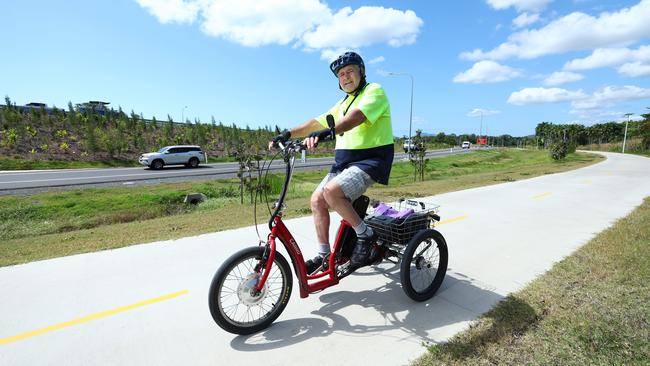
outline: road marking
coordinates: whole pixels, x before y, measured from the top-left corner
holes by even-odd
[[[150,179],[154,179],[175,178],[189,176],[212,175],[212,173],[231,172],[236,173],[232,169],[226,168],[224,169],[218,169],[206,171],[197,171],[197,174],[193,174],[183,175],[185,172],[177,172],[180,174],[160,175],[155,175],[155,173],[148,173],[134,174],[122,175],[100,176],[78,177],[53,178],[30,180],[16,181],[2,182],[1,184],[33,183],[56,181],[84,180],[103,179],[108,179],[129,177],[150,176]]]
[[[443,220],[435,224],[436,226],[446,224],[457,221],[465,219],[469,216],[466,215],[465,215],[446,220]]]
[[[61,329],[72,326],[88,322],[138,308],[141,307],[159,302],[172,299],[179,296],[188,294],[189,290],[185,290],[177,292],[155,298],[124,306],[109,310],[104,311],[86,316],[39,329],[0,339],[0,345],[4,345],[32,337],[40,335]]]
[[[545,193],[535,196],[531,197],[534,199],[540,199],[545,198],[553,194],[550,192],[545,192]]]

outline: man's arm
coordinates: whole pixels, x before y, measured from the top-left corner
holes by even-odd
[[[291,135],[293,137],[301,137],[306,136],[313,132],[317,131],[323,127],[314,119],[312,119],[296,127],[290,129]]]
[[[337,134],[345,132],[350,130],[358,126],[367,120],[366,116],[363,113],[360,109],[354,108],[349,111],[342,119],[336,122],[335,129]]]
[[[364,122],[366,120],[366,116],[362,112],[360,109],[356,108],[348,112],[342,119],[335,123],[335,131],[337,134],[345,132],[350,130]],[[319,140],[319,137],[306,137],[303,142],[309,150],[315,149],[317,144]],[[320,130],[322,130],[322,126],[318,122],[314,120],[319,128],[316,128],[313,132]]]

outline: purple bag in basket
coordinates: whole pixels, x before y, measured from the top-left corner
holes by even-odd
[[[398,211],[387,205],[383,203],[381,203],[375,207],[375,214],[379,216],[386,216],[395,218],[400,219],[404,219],[412,215],[415,211],[411,208],[406,208],[400,211]]]

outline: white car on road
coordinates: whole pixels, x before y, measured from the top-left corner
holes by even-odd
[[[201,160],[208,162],[206,156],[199,146],[187,145],[178,145],[176,146],[167,146],[162,148],[157,152],[142,154],[139,159],[139,163],[153,169],[161,169],[166,165],[185,165],[186,167],[195,168],[199,166]]]

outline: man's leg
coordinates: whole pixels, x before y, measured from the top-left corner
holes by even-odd
[[[347,197],[339,184],[335,181],[330,181],[324,188],[322,195],[325,202],[344,219],[353,226],[357,226],[361,223],[361,219],[354,209],[351,202]],[[329,213],[328,215],[328,227],[329,225]]]
[[[317,238],[319,247],[318,250],[319,255],[312,259],[307,260],[305,263],[306,270],[308,274],[314,273],[316,271],[321,268],[325,257],[330,253],[329,236],[329,228],[330,222],[329,207],[323,196],[323,187],[336,175],[329,173],[323,180],[311,196],[310,204],[313,215]]]
[[[358,198],[374,183],[368,175],[360,169],[356,167],[352,167],[345,170],[331,181],[326,184],[323,189],[323,196],[328,205],[338,213],[353,227],[357,235],[357,243],[350,258],[352,269],[366,265],[371,253],[373,244],[376,239],[375,233],[361,219],[353,207],[352,201]]]
[[[311,208],[313,215],[316,231],[317,239],[320,244],[329,244],[329,235],[330,217],[328,209],[328,205],[326,201],[323,196],[323,191],[315,191],[311,197]]]

